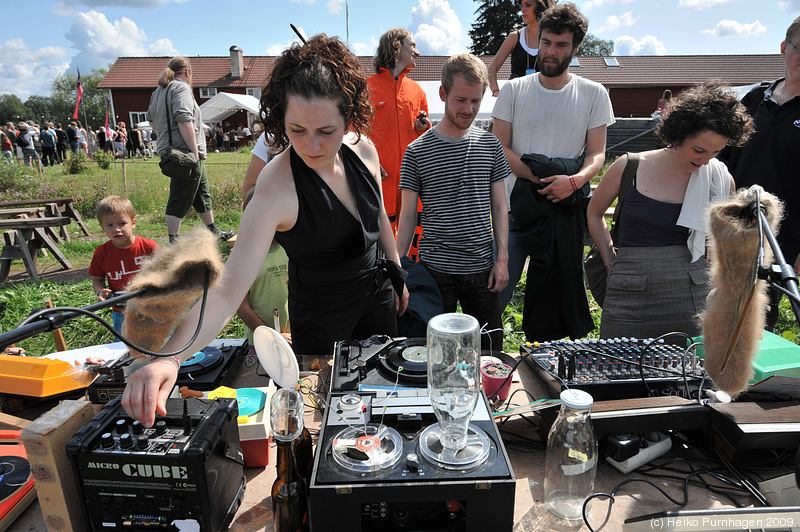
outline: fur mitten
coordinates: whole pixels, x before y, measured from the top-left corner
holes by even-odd
[[[765,280],[758,280],[753,289],[754,273],[750,271],[759,248],[758,219],[753,215],[747,189],[741,189],[727,201],[714,204],[709,211],[710,238],[709,249],[712,289],[708,297],[703,319],[703,331],[706,368],[715,385],[733,397],[745,389],[753,373],[752,362],[756,354],[758,341],[762,338],[767,301]],[[761,200],[769,224],[775,234],[783,214],[783,204],[773,195],[762,191]],[[738,320],[742,312],[744,315],[738,338],[723,369],[724,357]],[[765,238],[765,264],[772,262],[772,251]],[[752,300],[746,305],[752,289]]]
[[[130,283],[128,291],[141,291],[145,293],[128,301],[122,334],[136,345],[152,351],[160,349],[176,323],[202,294],[205,281],[205,271],[209,270],[209,288],[222,276],[223,268],[216,236],[204,227],[198,227],[172,244],[156,251]]]

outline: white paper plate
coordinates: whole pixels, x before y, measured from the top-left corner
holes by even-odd
[[[253,335],[253,343],[260,363],[269,376],[280,386],[284,388],[294,388],[299,380],[299,368],[295,355],[287,341],[277,332],[273,329],[262,325],[255,329]]]

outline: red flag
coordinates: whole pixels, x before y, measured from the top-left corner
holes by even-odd
[[[80,105],[82,99],[83,91],[79,69],[78,68],[77,87],[77,100],[76,105],[73,116],[73,120],[78,118],[78,109]]]

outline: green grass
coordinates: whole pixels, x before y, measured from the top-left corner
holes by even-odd
[[[124,170],[121,161],[116,161],[107,169],[102,169],[94,162],[89,161],[86,172],[71,175],[65,172],[66,165],[46,168],[42,179],[34,170],[0,165],[0,196],[5,200],[76,196],[84,198],[77,205],[91,234],[87,238],[74,223],[67,226],[73,241],[60,244],[59,248],[77,269],[88,267],[94,248],[107,240],[93,214],[97,202],[108,194],[126,195],[134,204],[137,214],[136,234],[156,240],[163,245],[167,240],[163,214],[168,195],[168,179],[161,174],[156,160],[125,161]],[[28,281],[0,284],[0,332],[10,331],[35,309],[42,308],[49,299],[57,306],[86,306],[96,301],[88,277],[80,282],[66,283]],[[250,157],[249,149],[236,152],[210,153],[207,164],[217,225],[227,230],[238,227],[241,211],[241,185]],[[505,352],[516,352],[525,339],[521,329],[525,282],[524,274],[510,303],[503,315],[505,337],[504,348]],[[113,336],[89,318],[79,318],[62,327],[69,349],[111,342]],[[777,332],[797,343],[800,332],[788,301],[783,298]],[[55,351],[52,334],[41,334],[18,344],[34,357]],[[244,331],[242,321],[235,317],[218,336],[223,337],[242,337]],[[52,271],[60,268],[60,264],[51,256],[39,254],[39,271]],[[598,330],[601,311],[589,294],[591,311]],[[184,221],[184,230],[201,223],[193,210]],[[100,311],[103,318],[110,319],[110,310]],[[22,261],[14,261],[16,272],[22,268]],[[596,338],[597,329],[588,336]],[[222,246],[224,255],[228,246]]]

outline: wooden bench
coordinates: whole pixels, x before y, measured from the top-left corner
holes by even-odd
[[[89,231],[82,219],[81,215],[74,206],[74,203],[83,199],[75,197],[65,197],[63,198],[41,199],[8,201],[0,202],[0,209],[20,207],[43,206],[48,209],[46,216],[62,217],[66,216],[75,220],[86,237],[90,235]],[[63,225],[60,228],[62,238],[67,241],[71,240],[68,232]]]
[[[72,218],[64,216],[62,217],[53,217],[18,219],[0,219],[0,231],[4,231],[3,235],[4,245],[0,254],[0,282],[4,282],[8,279],[12,261],[16,259],[22,259],[31,278],[38,281],[38,276],[36,260],[36,253],[40,248],[45,248],[51,251],[56,259],[60,262],[64,269],[70,269],[72,265],[59,249],[57,245],[45,232],[46,228],[64,227],[71,222]]]

